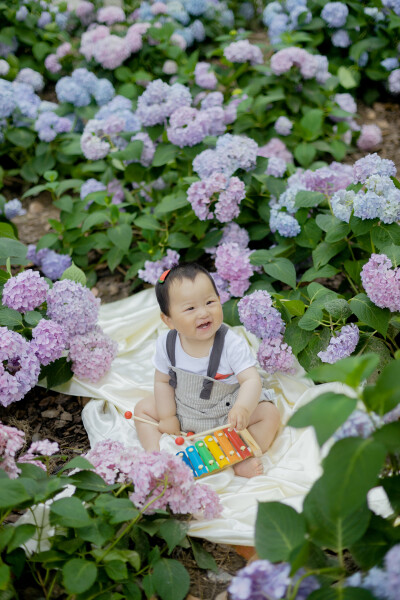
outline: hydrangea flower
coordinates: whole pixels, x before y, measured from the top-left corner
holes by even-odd
[[[116,342],[102,332],[101,328],[97,326],[84,334],[80,335],[76,335],[70,339],[69,352],[68,358],[72,361],[72,370],[78,378],[95,382],[99,381],[109,369],[113,360],[117,353],[118,346]]]
[[[298,67],[301,74],[305,79],[310,79],[316,76],[318,69],[318,62],[312,54],[301,48],[293,47],[289,47],[278,51],[271,58],[270,66],[275,75],[281,75],[289,71],[293,67]]]
[[[22,204],[19,199],[15,198],[5,203],[4,208],[4,214],[7,219],[11,220],[16,217],[26,214],[26,210],[22,208]]]
[[[221,305],[228,301],[232,297],[228,290],[229,286],[229,282],[225,280],[216,272],[210,272],[216,286],[220,299]]]
[[[286,237],[296,237],[300,233],[301,229],[300,225],[295,217],[289,213],[278,210],[276,208],[272,208],[270,214],[270,218],[269,225],[272,232],[278,232],[281,236]]]
[[[60,117],[52,111],[46,111],[40,114],[34,125],[34,129],[38,132],[39,139],[46,142],[50,142],[54,140],[58,133],[70,132],[72,128],[72,123],[67,117]]]
[[[391,71],[398,68],[399,66],[399,61],[397,57],[391,57],[383,60],[382,60],[380,64],[388,71]]]
[[[91,160],[98,160],[107,156],[111,149],[111,144],[105,138],[103,127],[103,121],[92,119],[86,123],[80,142],[82,151],[85,157]]]
[[[370,259],[363,267],[360,275],[363,286],[370,300],[376,305],[381,308],[387,308],[393,312],[400,311],[400,267],[392,268],[392,261],[384,254],[372,254]]]
[[[375,124],[371,124],[369,125],[362,125],[361,132],[359,137],[357,141],[357,147],[364,151],[369,151],[374,149],[379,146],[382,142],[382,134],[381,130],[379,126]]]
[[[278,338],[283,332],[285,326],[279,311],[272,306],[272,299],[269,293],[264,290],[258,290],[245,296],[239,301],[238,306],[239,318],[246,329],[255,335],[260,338]]]
[[[343,326],[340,330],[337,335],[332,336],[329,342],[327,349],[325,351],[321,351],[316,355],[322,360],[320,361],[332,364],[343,358],[350,356],[354,352],[359,340],[359,329],[355,324],[351,323],[351,324]]]
[[[208,178],[192,184],[189,188],[187,193],[187,197],[197,217],[201,220],[210,219],[214,217],[221,222],[228,222],[235,218],[239,215],[239,205],[245,196],[245,184],[236,177],[228,178],[221,173],[214,173]],[[214,212],[210,212],[210,204],[216,199]]]
[[[237,243],[232,242],[222,244],[217,247],[215,261],[215,265],[217,272],[225,281],[229,282],[229,293],[233,296],[241,298],[250,285],[249,278],[253,275],[254,269],[250,262],[250,258],[251,250],[241,248]]]
[[[391,72],[388,78],[388,84],[389,90],[392,94],[396,94],[396,95],[400,93],[400,68],[397,68]]]
[[[334,434],[334,439],[337,440],[343,439],[349,437],[358,437],[367,438],[376,430],[375,424],[371,416],[368,415],[365,411],[359,410],[355,410],[349,417],[337,430]]]
[[[148,283],[154,285],[157,283],[158,279],[163,272],[167,269],[171,268],[179,263],[180,255],[175,251],[167,248],[167,253],[165,257],[157,261],[145,261],[144,265],[144,269],[139,269],[138,274],[139,278]]]
[[[162,123],[178,108],[187,107],[191,106],[192,98],[190,92],[186,87],[181,84],[176,83],[171,86],[159,79],[149,83],[146,89],[138,99],[137,108],[137,115],[145,126],[151,126]]]
[[[349,11],[347,5],[341,2],[328,2],[323,8],[321,12],[321,16],[323,20],[327,23],[329,27],[336,28],[340,28],[344,26],[346,22]]]
[[[266,338],[261,341],[257,354],[257,358],[262,369],[269,373],[275,373],[277,370],[284,373],[295,374],[295,365],[291,347],[284,343],[282,335],[274,338]]]
[[[353,203],[356,196],[355,191],[338,190],[332,197],[330,201],[333,213],[336,217],[342,221],[349,223],[350,218],[353,211]]]
[[[104,23],[109,26],[113,24],[118,23],[124,22],[126,18],[124,12],[122,8],[118,6],[106,6],[99,9],[97,13],[97,21],[100,23]]]
[[[167,135],[170,142],[182,148],[186,146],[192,146],[201,142],[208,133],[209,125],[205,120],[201,118],[201,112],[196,109],[189,106],[185,106],[178,109],[172,113],[167,131]]]
[[[146,132],[139,132],[132,137],[131,140],[132,141],[138,140],[143,142],[143,147],[141,157],[138,161],[137,159],[127,162],[139,162],[144,166],[150,166],[152,163],[156,148],[155,144],[150,137]]]
[[[394,164],[394,162],[388,159],[383,159],[376,153],[366,155],[354,163],[353,168],[354,183],[364,183],[372,175],[378,175],[390,177],[395,177],[397,169]]]
[[[100,299],[96,298],[89,289],[79,283],[66,279],[64,280],[55,282],[52,289],[47,293],[47,313],[48,317],[63,326],[66,333],[69,338],[86,333],[95,327],[97,321]]]
[[[332,38],[331,38],[333,46],[341,48],[346,48],[352,44],[351,40],[346,30],[342,29],[339,29],[332,34]]]
[[[268,162],[266,173],[268,175],[280,178],[285,174],[287,167],[286,161],[284,159],[276,157],[271,157]]]
[[[80,197],[82,201],[90,194],[99,191],[106,191],[106,186],[101,182],[93,178],[90,178],[84,182],[81,187],[80,192]],[[86,210],[90,206],[91,202],[86,205]]]
[[[8,74],[9,70],[10,70],[10,66],[6,60],[2,59],[0,59],[0,76],[2,77]]]
[[[269,158],[279,158],[283,159],[287,163],[293,162],[293,156],[291,152],[287,148],[285,144],[278,138],[271,138],[271,140],[265,145],[258,148],[257,154],[264,157]]]
[[[0,422],[0,469],[6,472],[10,479],[15,479],[21,471],[16,464],[16,453],[23,447],[25,436],[23,432],[14,427],[7,426]]]
[[[94,57],[94,51],[98,43],[104,44],[104,40],[110,35],[110,31],[108,27],[104,25],[100,25],[88,30],[82,34],[81,40],[80,51],[88,62]]]
[[[16,310],[22,313],[33,310],[42,304],[46,299],[46,295],[48,291],[49,287],[48,283],[42,278],[38,272],[28,269],[7,280],[4,285],[2,299],[3,304],[9,308]]]
[[[126,41],[126,39],[113,34],[107,36],[107,43],[97,43],[93,49],[93,54],[94,58],[103,68],[112,70],[115,69],[123,63],[131,54],[131,47]]]
[[[143,509],[151,500],[155,500],[144,512],[149,515],[158,509],[169,509],[176,514],[192,514],[209,519],[219,516],[222,510],[217,493],[210,486],[195,482],[190,468],[186,466],[180,457],[161,452],[141,453],[132,452],[132,448],[127,448],[117,441],[107,440],[103,442],[98,442],[85,456],[94,466],[97,473],[108,483],[127,483],[132,482],[135,490],[130,497],[132,501],[139,509]],[[157,498],[163,492],[162,496]]]
[[[0,327],[0,403],[5,407],[14,402],[21,400],[30,389],[36,385],[40,371],[40,364],[29,343],[19,333],[9,330],[5,327]]]
[[[61,325],[56,322],[51,320],[41,319],[36,327],[32,331],[32,335],[33,339],[31,343],[31,348],[38,358],[42,365],[47,365],[62,356],[67,344],[66,336]]]
[[[24,83],[31,86],[34,91],[41,91],[44,86],[44,80],[42,75],[38,72],[30,68],[22,68],[18,73],[15,79],[18,83]]]
[[[293,127],[293,123],[286,117],[284,116],[280,116],[275,123],[274,127],[276,131],[279,135],[285,136],[290,135],[291,131]]]
[[[250,62],[251,65],[263,64],[263,57],[261,49],[253,44],[252,44],[247,40],[239,40],[241,41],[234,42],[230,44],[224,49],[223,53],[226,59],[232,62],[242,63],[246,62]]]
[[[72,260],[70,256],[65,254],[60,254],[52,250],[48,250],[48,252],[42,257],[40,266],[41,270],[45,276],[54,281],[60,278],[66,269],[70,267],[72,263]]]
[[[199,86],[205,89],[215,89],[217,85],[217,79],[215,73],[210,69],[210,65],[205,62],[197,62],[194,73],[195,79],[195,83]]]
[[[342,164],[334,161],[327,166],[322,167],[313,171],[308,169],[304,171],[299,170],[288,179],[289,186],[294,185],[295,181],[298,188],[322,193],[328,197],[328,198],[337,191],[342,190],[348,186],[353,182],[353,168],[349,165]]]
[[[240,226],[232,221],[224,226],[222,236],[218,245],[232,242],[237,243],[240,247],[248,249],[247,248],[250,240],[249,235],[246,229]],[[209,247],[204,250],[215,257],[216,247]]]
[[[272,564],[267,560],[255,560],[239,571],[229,585],[228,590],[233,600],[264,600],[267,598],[270,600],[278,600],[284,597],[290,583],[290,565],[287,563]]]

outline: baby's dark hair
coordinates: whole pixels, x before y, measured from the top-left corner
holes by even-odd
[[[170,316],[169,288],[174,281],[181,281],[184,279],[188,279],[192,281],[200,274],[205,274],[209,279],[217,295],[220,296],[213,278],[205,268],[196,263],[189,263],[187,264],[182,264],[171,268],[163,283],[157,282],[155,287],[156,297],[160,307],[161,312],[167,316]]]

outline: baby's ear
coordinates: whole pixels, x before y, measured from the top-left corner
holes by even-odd
[[[171,318],[166,315],[165,314],[161,312],[160,315],[161,319],[169,328],[170,329],[174,329]]]

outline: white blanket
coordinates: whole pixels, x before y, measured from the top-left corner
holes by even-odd
[[[305,375],[304,371],[298,364],[296,375],[290,376],[278,373],[268,377],[271,387],[275,390],[282,423],[280,431],[272,446],[262,458],[265,474],[252,479],[235,476],[231,468],[201,480],[202,485],[207,483],[218,492],[223,508],[223,515],[218,519],[192,521],[189,531],[190,535],[204,538],[214,542],[244,545],[254,545],[254,527],[258,501],[282,501],[300,511],[305,496],[322,471],[320,464],[322,455],[312,428],[296,429],[284,426],[294,411],[325,391],[344,392],[354,396],[354,391],[338,383],[315,386]],[[149,289],[122,300],[101,306],[99,323],[105,332],[119,342],[119,350],[110,370],[97,384],[81,381],[75,378],[56,390],[68,394],[91,397],[82,414],[83,422],[88,434],[91,446],[100,440],[113,439],[133,447],[140,447],[133,421],[124,419],[125,411],[132,410],[137,402],[153,392],[154,369],[152,362],[156,337],[165,327],[160,318],[158,306],[153,289]],[[391,512],[382,489],[378,488],[369,497],[371,508],[385,516]],[[244,337],[256,353],[258,345],[258,339],[241,327],[234,327],[235,332]],[[164,435],[161,440],[161,448],[176,453],[178,448],[170,436]]]

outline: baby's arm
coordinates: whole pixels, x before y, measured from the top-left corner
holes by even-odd
[[[251,415],[258,405],[262,389],[261,379],[255,367],[250,367],[237,374],[236,376],[240,386],[239,394],[234,406],[228,414],[228,420],[231,425],[237,429],[241,430],[247,427]]]
[[[159,426],[158,428],[161,433],[165,433],[179,435],[180,431],[180,426],[178,418],[176,416],[176,406],[174,389],[169,383],[170,376],[155,369],[154,394],[159,420]]]

